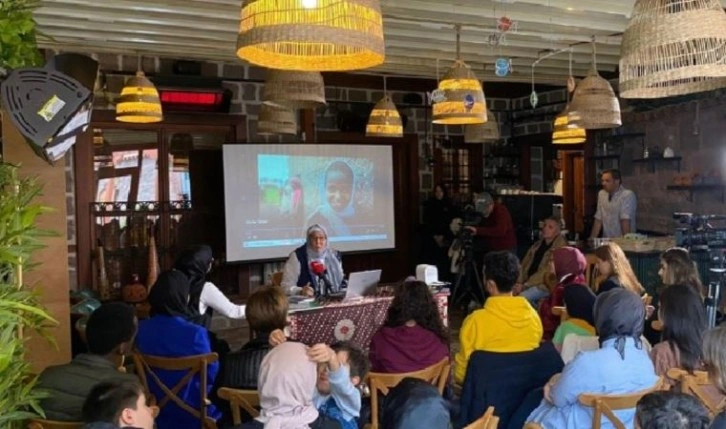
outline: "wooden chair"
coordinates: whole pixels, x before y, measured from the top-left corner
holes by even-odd
[[[27,428],[30,429],[81,429],[85,424],[81,422],[68,422],[54,421],[42,419],[33,419],[29,421]]]
[[[442,395],[449,375],[451,365],[448,358],[444,358],[440,362],[422,370],[413,372],[393,374],[377,373],[372,372],[368,374],[367,378],[371,393],[371,429],[378,429],[378,391],[387,396],[390,388],[394,387],[403,379],[409,377],[420,379],[428,382],[437,387],[440,394]]]
[[[273,286],[281,286],[282,281],[283,277],[283,272],[281,271],[276,271],[278,272],[274,272],[271,276],[271,282]]]
[[[649,393],[667,388],[663,378],[660,378],[654,387],[630,394],[618,395],[599,395],[587,393],[579,395],[578,400],[582,405],[594,408],[592,424],[592,429],[601,429],[601,420],[603,416],[609,420],[616,429],[626,429],[626,427],[617,417],[613,411],[635,408],[638,401],[645,395]]]
[[[668,378],[678,381],[679,383],[680,392],[696,397],[708,410],[711,418],[722,411],[726,405],[726,398],[718,401],[708,392],[710,386],[714,393],[718,391],[711,381],[706,371],[696,371],[692,374],[680,368],[672,368],[667,371]]]
[[[255,390],[246,390],[221,387],[217,392],[219,397],[230,402],[233,420],[233,425],[242,425],[241,414],[241,409],[243,409],[254,418],[258,417],[260,413],[258,409],[260,405],[259,393]]]
[[[181,408],[200,420],[200,429],[216,429],[216,422],[211,418],[207,416],[207,407],[212,404],[207,397],[207,385],[208,381],[207,370],[207,365],[218,360],[218,355],[214,353],[176,358],[170,358],[146,355],[135,352],[133,356],[135,368],[147,395],[147,398],[160,409],[172,402]],[[186,403],[178,396],[178,392],[189,383],[196,374],[200,374],[200,409],[195,409]],[[163,383],[153,370],[188,371],[177,384],[170,388]],[[147,375],[151,377],[164,394],[164,398],[154,398],[149,388]]]
[[[585,279],[587,283],[594,292],[597,292],[600,282],[604,279],[599,274],[597,267],[597,257],[593,254],[586,254],[586,259],[587,263],[585,273]]]
[[[499,421],[499,417],[494,416],[494,407],[490,406],[486,411],[484,415],[475,421],[464,427],[464,429],[497,429]]]

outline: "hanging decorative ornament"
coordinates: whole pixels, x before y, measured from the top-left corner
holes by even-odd
[[[464,98],[464,106],[467,112],[471,111],[475,103],[475,99],[473,95],[471,94],[467,94]]]
[[[514,26],[516,27],[516,25],[513,20],[512,21],[509,17],[503,16],[497,19],[497,27],[500,32],[504,33],[508,31]]]
[[[536,107],[538,103],[538,96],[535,90],[533,89],[532,93],[530,95],[529,100],[532,108],[536,108]]]
[[[503,36],[499,33],[493,33],[488,36],[488,44],[491,46],[496,46],[500,45],[501,40]]]
[[[574,92],[576,85],[576,83],[574,77],[570,75],[567,80],[567,84],[566,84],[568,92],[569,93],[570,93]]]
[[[495,72],[496,76],[503,77],[507,76],[512,70],[512,64],[510,58],[498,58],[495,62]]]

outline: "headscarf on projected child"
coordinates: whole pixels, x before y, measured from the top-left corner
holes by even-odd
[[[321,180],[320,190],[321,204],[307,220],[307,225],[318,224],[325,228],[333,236],[345,236],[351,234],[348,223],[355,215],[355,190],[356,186],[355,175],[349,164],[339,159],[329,164]]]

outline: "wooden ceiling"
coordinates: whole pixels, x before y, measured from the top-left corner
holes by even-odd
[[[367,72],[416,77],[434,77],[443,72],[450,65],[455,53],[455,24],[461,24],[462,57],[482,80],[490,81],[530,82],[533,61],[551,51],[573,47],[573,71],[576,76],[585,76],[591,64],[591,37],[596,36],[597,68],[605,74],[616,72],[622,34],[635,0],[380,0],[385,23],[386,63]],[[66,49],[78,52],[108,52],[159,56],[175,58],[238,62],[235,52],[241,0],[42,0],[43,6],[34,13],[40,30],[52,38],[41,40],[41,47]],[[537,83],[562,84],[568,73],[568,55],[564,52],[541,61],[534,70]],[[490,44],[490,36],[497,33],[497,18],[507,16],[515,22],[516,28],[505,33],[503,41],[497,45]],[[513,72],[503,79],[494,75],[494,61],[500,57],[512,58]]]

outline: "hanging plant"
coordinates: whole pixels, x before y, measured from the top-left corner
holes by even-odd
[[[43,59],[37,47],[37,35],[36,24],[33,18],[33,11],[40,6],[40,0],[0,0],[0,75],[5,74],[8,69],[41,65]]]

